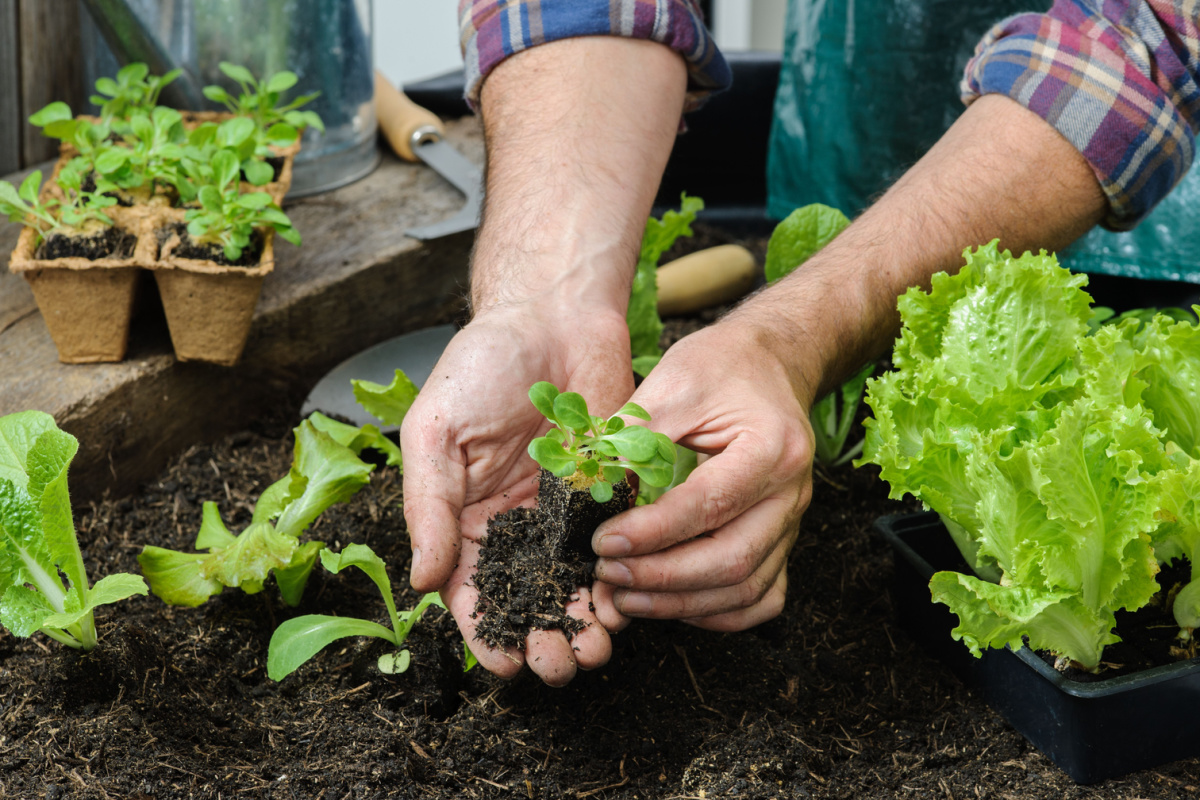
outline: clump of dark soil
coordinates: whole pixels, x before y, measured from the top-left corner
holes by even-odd
[[[136,243],[136,236],[128,232],[115,227],[108,227],[86,235],[68,235],[53,232],[47,235],[37,250],[34,258],[46,260],[74,257],[96,260],[108,258],[121,259],[132,256]]]
[[[564,607],[579,586],[590,585],[595,558],[590,543],[595,529],[604,521],[629,508],[634,492],[626,481],[613,485],[613,498],[603,505],[595,502],[586,488],[577,489],[543,469],[539,474],[539,490],[535,508],[517,508],[497,515],[488,521],[488,533],[481,546],[477,571],[473,579],[479,595],[474,613],[478,626],[475,635],[490,646],[524,649],[526,636],[533,630],[563,630],[570,638],[585,627],[584,623],[566,614]]]

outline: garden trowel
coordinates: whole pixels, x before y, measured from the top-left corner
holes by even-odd
[[[319,380],[307,397],[300,412],[304,417],[316,410],[352,421],[356,425],[375,424],[386,432],[395,430],[369,415],[358,403],[353,394],[351,380],[366,380],[385,385],[392,381],[396,369],[400,369],[420,388],[425,382],[446,346],[457,331],[455,325],[442,325],[405,334],[379,343],[347,359]],[[666,264],[658,270],[658,308],[662,315],[688,314],[741,297],[753,287],[761,274],[753,255],[739,245],[721,245],[696,252]]]
[[[396,154],[407,161],[423,161],[466,196],[466,202],[457,213],[439,222],[406,230],[406,235],[424,241],[474,229],[478,224],[483,192],[482,177],[480,169],[444,140],[445,130],[443,123],[436,115],[414,103],[377,71],[375,77],[375,106],[380,129]]]

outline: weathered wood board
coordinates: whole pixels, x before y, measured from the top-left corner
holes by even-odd
[[[62,365],[24,279],[6,272],[0,273],[0,415],[27,409],[46,410],[82,443],[71,473],[72,492],[82,500],[109,492],[116,496],[129,492],[161,468],[168,458],[196,442],[208,441],[241,428],[273,405],[295,413],[310,388],[324,372],[349,356],[387,338],[444,321],[460,307],[465,293],[472,232],[423,244],[404,235],[405,229],[442,219],[461,207],[463,196],[425,165],[408,164],[387,153],[378,170],[350,186],[288,204],[285,208],[305,240],[301,248],[279,243],[275,270],[266,280],[242,361],[232,369],[174,359],[152,280],[144,284],[126,361],[110,364]],[[447,139],[478,164],[483,162],[482,136],[475,118],[449,122]],[[0,253],[10,253],[19,232],[18,226],[0,220]]]

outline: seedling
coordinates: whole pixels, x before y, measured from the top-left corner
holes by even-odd
[[[122,145],[102,145],[96,154],[93,163],[96,172],[123,189],[130,190],[145,186],[151,196],[160,185],[179,183],[179,163],[183,153],[182,146],[186,140],[181,114],[173,109],[158,106],[150,114],[139,110],[130,117]]]
[[[411,611],[398,612],[384,562],[369,546],[349,543],[340,553],[335,554],[328,550],[321,551],[321,562],[330,573],[337,573],[347,566],[357,566],[374,582],[383,597],[392,627],[364,619],[315,614],[297,617],[283,622],[274,632],[269,644],[267,665],[269,678],[280,682],[329,644],[339,639],[356,636],[381,638],[395,645],[396,651],[386,653],[377,660],[379,670],[386,674],[404,673],[411,664],[411,654],[403,646],[412,629],[430,606],[447,608],[437,592],[425,594]],[[476,663],[474,657],[465,643],[466,671]]]
[[[95,88],[99,94],[90,97],[90,102],[100,107],[100,115],[103,123],[110,124],[116,121],[127,121],[136,112],[151,113],[156,106],[162,90],[182,74],[182,69],[174,69],[162,76],[151,76],[146,63],[136,62],[125,66],[118,71],[116,78],[102,77],[96,81]]]
[[[282,94],[297,84],[299,78],[290,71],[278,72],[259,82],[247,68],[222,61],[218,68],[240,86],[241,93],[236,99],[220,86],[213,85],[203,88],[203,94],[210,100],[223,104],[233,113],[251,119],[255,125],[257,152],[260,156],[269,155],[269,146],[286,147],[294,142],[309,125],[324,132],[324,125],[319,115],[311,111],[302,111],[298,109],[315,99],[320,93],[301,95],[285,105],[280,105]]]
[[[529,455],[554,476],[565,479],[579,489],[587,488],[596,503],[607,503],[613,496],[613,485],[624,479],[626,469],[634,472],[644,482],[657,488],[671,483],[676,455],[675,445],[666,435],[654,432],[643,426],[626,425],[620,414],[650,421],[650,415],[636,403],[628,402],[609,419],[589,415],[585,399],[576,392],[560,392],[552,383],[538,382],[528,391],[531,402],[554,426],[545,436],[534,439],[528,447]]]
[[[271,227],[284,239],[297,245],[301,244],[301,238],[288,217],[273,201],[270,195],[264,192],[240,193],[238,180],[240,166],[236,153],[225,148],[215,154],[212,165],[214,183],[200,187],[197,195],[201,208],[189,210],[185,216],[189,236],[198,244],[219,245],[228,261],[237,261],[250,243],[255,228]]]
[[[109,144],[109,138],[112,131],[108,125],[94,123],[87,119],[75,119],[69,106],[62,102],[52,102],[29,118],[30,123],[42,129],[43,135],[57,139],[75,149],[91,168],[102,149]]]
[[[0,180],[0,214],[5,214],[10,221],[17,222],[32,228],[43,238],[53,231],[80,231],[91,222],[110,227],[114,222],[102,211],[118,202],[113,198],[102,194],[105,186],[99,186],[100,191],[86,192],[82,190],[82,178],[73,162],[59,172],[58,185],[64,189],[65,199],[49,198],[44,201],[38,197],[42,178],[41,170],[33,171],[17,189],[7,182]]]
[[[840,466],[851,461],[861,453],[863,443],[861,439],[848,449],[846,443],[854,423],[864,392],[866,382],[877,367],[873,361],[848,380],[837,390],[831,392],[815,404],[809,414],[814,434],[815,457],[818,462],[831,466]]]
[[[17,637],[27,637],[38,631],[72,648],[90,652],[98,642],[93,609],[148,591],[142,577],[121,573],[106,576],[90,588],[73,522],[67,479],[68,467],[78,449],[78,440],[58,428],[50,415],[35,410],[0,417],[0,514],[0,623]]]

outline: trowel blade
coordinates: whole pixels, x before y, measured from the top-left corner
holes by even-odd
[[[405,334],[379,343],[345,360],[320,379],[310,392],[301,409],[302,417],[318,411],[350,420],[356,425],[375,424],[385,432],[395,431],[397,426],[387,426],[364,410],[354,398],[351,379],[359,379],[387,385],[393,380],[396,369],[401,369],[419,387],[423,386],[448,343],[458,330],[455,325],[442,325]]]
[[[421,226],[407,230],[406,235],[424,241],[476,228],[479,222],[483,191],[482,174],[477,166],[442,139],[419,145],[413,149],[418,157],[465,195],[466,201],[461,209],[449,218],[429,225]]]

